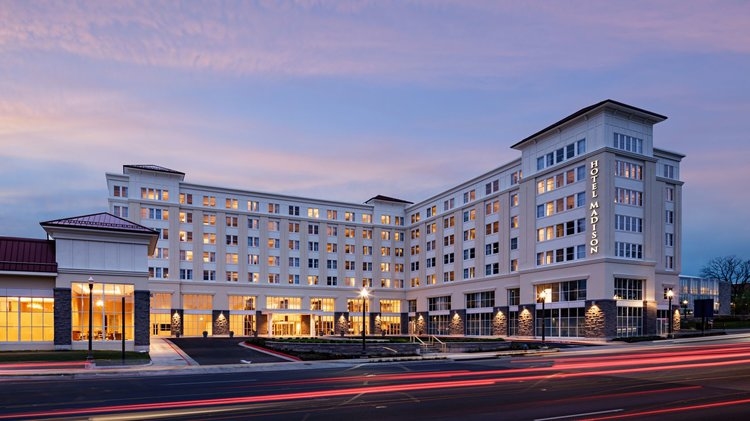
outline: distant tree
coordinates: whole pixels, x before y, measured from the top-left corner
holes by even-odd
[[[718,257],[712,258],[701,270],[701,276],[707,278],[711,278],[731,283],[731,297],[733,310],[735,314],[747,314],[750,307],[750,292],[747,288],[750,283],[750,260],[743,260],[733,255],[732,256]]]

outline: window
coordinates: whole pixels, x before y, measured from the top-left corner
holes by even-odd
[[[466,260],[474,259],[475,257],[475,248],[470,248],[468,249],[464,249],[463,252],[463,259]]]
[[[615,256],[620,257],[634,259],[642,259],[643,257],[641,244],[621,242],[615,242]]]
[[[443,273],[443,282],[446,283],[453,282],[455,279],[455,272],[453,271],[447,271]]]
[[[420,213],[418,212],[411,215],[411,223],[413,224],[418,222],[421,220]]]
[[[355,220],[355,213],[353,212],[345,212],[345,221],[354,222]]]
[[[277,203],[268,203],[267,207],[268,213],[276,214],[280,213],[280,205]]]
[[[205,213],[203,216],[203,225],[210,226],[215,226],[216,224],[216,215],[211,213]]]
[[[510,217],[510,229],[519,228],[519,223],[518,216],[516,215]]]
[[[191,194],[180,193],[179,196],[179,203],[182,204],[187,204],[192,205],[193,203],[193,195]]]
[[[239,245],[238,244],[238,236],[236,235],[226,235],[226,245],[235,246]]]
[[[454,226],[455,224],[455,217],[453,216],[448,217],[444,218],[444,228],[446,229]]]
[[[308,208],[308,217],[311,218],[315,218],[315,219],[319,218],[319,209],[317,208]]]
[[[497,233],[499,230],[499,223],[500,222],[496,221],[485,225],[485,234],[487,235],[491,235]]]
[[[445,211],[449,210],[453,208],[455,204],[455,200],[454,198],[450,198],[450,199],[445,200],[443,204],[443,210]]]
[[[489,255],[498,254],[499,252],[499,242],[494,242],[485,245],[485,255]]]
[[[510,207],[517,207],[519,204],[519,200],[518,193],[512,193],[510,196]]]
[[[613,146],[618,149],[639,154],[643,154],[643,139],[637,138],[630,136],[618,133],[614,133],[614,142]]]
[[[258,230],[259,228],[259,219],[255,218],[248,218],[248,228],[251,229]]]
[[[381,224],[386,225],[390,225],[391,221],[391,216],[389,215],[381,215],[380,220],[381,220]]]
[[[490,264],[486,264],[485,267],[485,275],[488,276],[499,273],[499,263],[492,263]]]
[[[226,198],[225,201],[225,208],[230,209],[238,209],[238,199],[234,198]]]
[[[615,194],[615,203],[627,205],[638,206],[643,206],[643,202],[642,198],[643,194],[639,191],[617,187]]]
[[[248,200],[247,203],[247,210],[253,212],[258,212],[259,208],[259,203],[258,201]]]
[[[511,185],[516,185],[520,183],[522,177],[522,173],[519,169],[519,171],[513,172],[511,175]]]
[[[126,186],[114,185],[113,188],[113,196],[118,197],[128,197],[128,187]]]
[[[634,232],[643,232],[643,227],[642,218],[624,215],[616,214],[615,217],[615,230],[621,231]]]
[[[441,296],[439,297],[432,297],[428,298],[428,311],[440,311],[451,310],[451,296]]]
[[[516,306],[520,305],[520,288],[512,288],[507,290],[508,300],[508,305],[511,306]]]
[[[203,196],[203,206],[211,207],[215,207],[216,205],[216,197],[214,196]]]
[[[632,163],[619,160],[615,160],[615,176],[627,178],[635,180],[643,180],[643,169],[642,165]]]
[[[141,198],[143,199],[165,201],[169,201],[169,194],[168,190],[157,189],[153,188],[147,188],[143,187],[145,188],[141,188]],[[121,197],[126,197],[125,195]]]
[[[674,200],[674,187],[669,186],[665,188],[665,197],[666,201],[671,202],[675,201]]]
[[[665,223],[669,224],[673,224],[674,222],[674,211],[670,210],[666,210],[665,213]]]
[[[665,178],[674,179],[675,177],[675,166],[673,165],[668,164],[664,164],[663,171],[663,175]]]
[[[516,237],[514,237],[510,239],[510,250],[517,250],[518,248],[518,238]]]
[[[463,221],[466,222],[471,221],[476,219],[476,211],[475,209],[471,209],[463,212]]]
[[[312,224],[308,225],[308,234],[313,235],[318,235],[319,231],[319,225],[315,224]]]
[[[288,205],[288,214],[292,216],[299,216],[299,206]]]
[[[665,236],[665,245],[669,247],[675,246],[674,245],[674,234],[672,233],[666,233]]]
[[[436,205],[431,206],[426,209],[426,214],[428,218],[433,216],[436,215]]]
[[[499,180],[494,180],[494,181],[486,183],[485,186],[485,194],[488,195],[497,192],[499,189]]]
[[[482,292],[470,293],[466,294],[466,309],[485,308],[490,308],[494,307],[495,303],[495,295],[494,291],[486,291]]]
[[[327,210],[327,219],[330,220],[336,220],[337,218],[337,210]]]
[[[289,222],[288,225],[288,232],[293,233],[298,233],[300,229],[300,224],[297,222]]]
[[[473,188],[472,190],[463,193],[463,203],[465,204],[475,200],[476,198],[476,192]]]
[[[362,222],[367,224],[371,224],[372,222],[372,215],[370,214],[363,214],[362,217]]]
[[[643,300],[643,280],[623,278],[615,278],[614,283],[614,298],[617,300],[632,300],[639,301]]]
[[[485,207],[485,214],[488,215],[493,214],[498,212],[500,207],[499,204],[499,200],[495,200],[490,202],[486,202]]]
[[[203,236],[203,244],[216,244],[216,234],[214,233],[204,233]]]

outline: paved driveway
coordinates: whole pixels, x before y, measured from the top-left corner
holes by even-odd
[[[212,338],[169,338],[167,339],[201,365],[241,364],[243,360],[255,363],[288,362],[284,359],[243,347],[239,345],[243,340],[242,338]]]

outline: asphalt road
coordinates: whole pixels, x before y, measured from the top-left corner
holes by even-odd
[[[588,349],[544,356],[464,361],[441,360],[388,363],[327,363],[323,364],[293,363],[258,367],[248,366],[178,371],[168,375],[135,373],[111,377],[95,375],[1,380],[0,385],[0,419],[116,419],[120,420],[171,419],[225,420],[230,419],[301,420],[498,420],[641,419],[668,420],[745,419],[750,410],[750,343],[743,340],[717,342]]]
[[[238,364],[248,361],[254,363],[265,363],[288,362],[285,359],[244,347],[239,344],[243,342],[243,338],[217,338],[170,338],[165,340],[170,341],[188,355],[200,365],[215,365]]]

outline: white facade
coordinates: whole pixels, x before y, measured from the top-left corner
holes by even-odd
[[[520,158],[416,204],[379,195],[361,205],[185,183],[185,174],[157,166],[125,165],[122,174],[107,173],[110,212],[161,232],[155,254],[149,259],[151,300],[152,334],[237,333],[271,335],[311,335],[323,333],[358,333],[362,322],[359,291],[364,284],[371,292],[366,310],[368,332],[517,336],[539,336],[544,323],[546,336],[601,338],[661,333],[668,313],[665,290],[677,287],[680,268],[681,208],[680,154],[653,148],[653,126],[667,117],[609,100],[585,108],[512,146],[521,152]],[[543,313],[539,294],[546,291]]]

